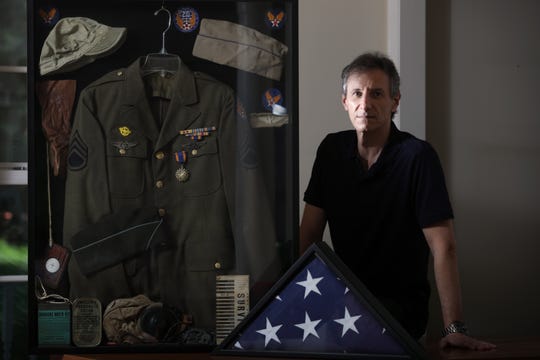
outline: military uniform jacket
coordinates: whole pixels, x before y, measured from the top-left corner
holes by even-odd
[[[115,299],[144,293],[151,298],[177,307],[194,316],[194,326],[213,328],[214,324],[215,276],[221,273],[248,273],[256,279],[265,272],[274,252],[273,228],[268,228],[269,215],[263,206],[249,204],[248,196],[239,197],[237,178],[242,177],[241,186],[256,190],[260,184],[254,168],[240,165],[239,159],[245,151],[236,145],[243,142],[239,137],[235,95],[229,87],[204,74],[192,73],[183,63],[173,78],[165,79],[156,76],[142,77],[138,60],[127,68],[111,72],[88,86],[81,93],[71,133],[65,200],[64,243],[74,252],[69,267],[70,297],[93,296],[101,300],[104,306]],[[189,179],[181,182],[175,175],[181,167],[189,171]],[[237,210],[257,218],[238,220]],[[200,139],[191,139],[189,131],[203,131]],[[250,232],[257,233],[255,237],[244,235]],[[250,221],[247,227],[240,223]]]

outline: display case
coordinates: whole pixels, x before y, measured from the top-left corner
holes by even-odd
[[[334,252],[325,242],[317,242],[312,244],[267,293],[241,322],[220,344],[212,353],[216,355],[263,357],[277,357],[323,359],[405,359],[426,360],[427,355],[424,349],[399,323]]]
[[[30,344],[32,353],[179,352],[212,350],[241,321],[296,259],[298,219],[298,128],[297,1],[155,1],[99,0],[87,2],[33,0],[28,2],[29,255],[29,294]]]

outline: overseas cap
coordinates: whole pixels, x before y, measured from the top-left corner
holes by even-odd
[[[43,45],[40,57],[40,71],[41,75],[72,71],[91,63],[98,58],[106,56],[114,52],[123,44],[126,34],[126,28],[120,28],[110,27],[99,23],[89,18],[79,17],[67,17],[58,21],[47,37]]]

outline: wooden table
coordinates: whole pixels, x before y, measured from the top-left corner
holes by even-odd
[[[489,351],[477,351],[465,350],[454,348],[440,350],[437,344],[433,343],[427,346],[428,359],[433,360],[480,360],[498,359],[513,360],[540,360],[540,336],[537,337],[505,339],[484,339],[497,345],[496,349]],[[59,355],[51,356],[51,360],[160,360],[234,360],[277,359],[275,358],[259,358],[240,356],[213,356],[207,353],[179,353],[173,354],[154,353],[150,354],[103,354],[81,355]],[[280,357],[281,360],[293,359]]]
[[[437,344],[429,344],[427,348],[429,359],[438,360],[465,360],[494,359],[517,360],[523,360],[540,359],[540,336],[536,337],[520,338],[481,339],[498,345],[496,349],[489,351],[474,351],[454,348],[439,350]]]

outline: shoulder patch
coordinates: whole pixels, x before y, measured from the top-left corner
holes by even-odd
[[[275,104],[282,105],[284,100],[282,94],[278,89],[274,88],[269,88],[271,89],[266,90],[262,96],[262,101],[263,107],[267,110],[271,112],[272,110],[272,106]]]
[[[44,6],[46,7],[39,8],[38,13],[43,25],[50,26],[54,26],[58,21],[60,17],[59,11],[56,7],[48,6]]]
[[[88,148],[86,144],[76,129],[73,135],[70,142],[68,160],[68,166],[71,171],[78,171],[83,169],[86,167],[88,159]]]
[[[178,9],[175,14],[175,20],[174,24],[179,31],[184,33],[188,33],[192,32],[196,30],[199,24],[199,16],[198,12],[194,8],[188,7],[184,7]]]
[[[281,9],[271,9],[266,12],[265,21],[268,27],[272,29],[273,30],[277,29],[281,29],[284,26],[286,18],[286,12]]]

